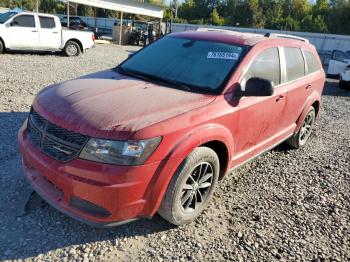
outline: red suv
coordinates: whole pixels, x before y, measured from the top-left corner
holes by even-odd
[[[44,88],[35,98],[29,115],[19,132],[19,142],[26,177],[37,193],[53,206],[72,217],[87,223],[99,226],[117,225],[141,217],[152,217],[156,212],[173,224],[180,225],[193,221],[208,204],[218,183],[228,171],[241,165],[284,141],[295,148],[303,146],[308,139],[320,107],[320,101],[325,79],[325,75],[315,49],[307,40],[285,35],[268,35],[264,36],[231,32],[197,31],[171,34],[139,51],[115,68]]]

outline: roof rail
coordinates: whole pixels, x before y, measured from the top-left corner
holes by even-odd
[[[236,31],[224,29],[214,28],[209,28],[199,27],[195,30],[198,31],[205,32],[210,31],[225,32],[234,32]]]
[[[309,40],[305,38],[300,37],[292,35],[284,34],[268,33],[267,34],[266,32],[265,37],[271,38],[269,37],[275,37],[286,38],[293,39],[301,41],[308,43],[309,43]]]

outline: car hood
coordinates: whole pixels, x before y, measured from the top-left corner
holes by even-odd
[[[54,123],[67,129],[91,136],[100,137],[128,138],[135,132],[148,126],[153,125],[189,111],[206,105],[214,100],[216,96],[188,92],[151,83],[141,80],[124,76],[118,73],[114,70],[107,70],[56,85],[50,86],[42,90],[37,96],[33,104],[34,109],[45,118]]]

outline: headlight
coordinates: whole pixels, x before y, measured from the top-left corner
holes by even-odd
[[[157,147],[161,141],[161,137],[157,137],[151,139],[135,141],[118,141],[101,139],[91,138],[81,152],[79,157],[83,159],[99,162],[111,164],[122,165],[139,165],[143,164],[154,151]]]

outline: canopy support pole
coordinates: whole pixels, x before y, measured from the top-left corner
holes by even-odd
[[[120,19],[120,25],[119,40],[119,45],[121,45],[122,41],[122,35],[123,21],[123,12],[121,12]]]
[[[69,0],[67,0],[67,30],[69,27],[70,23],[69,19],[70,21],[69,10]]]

